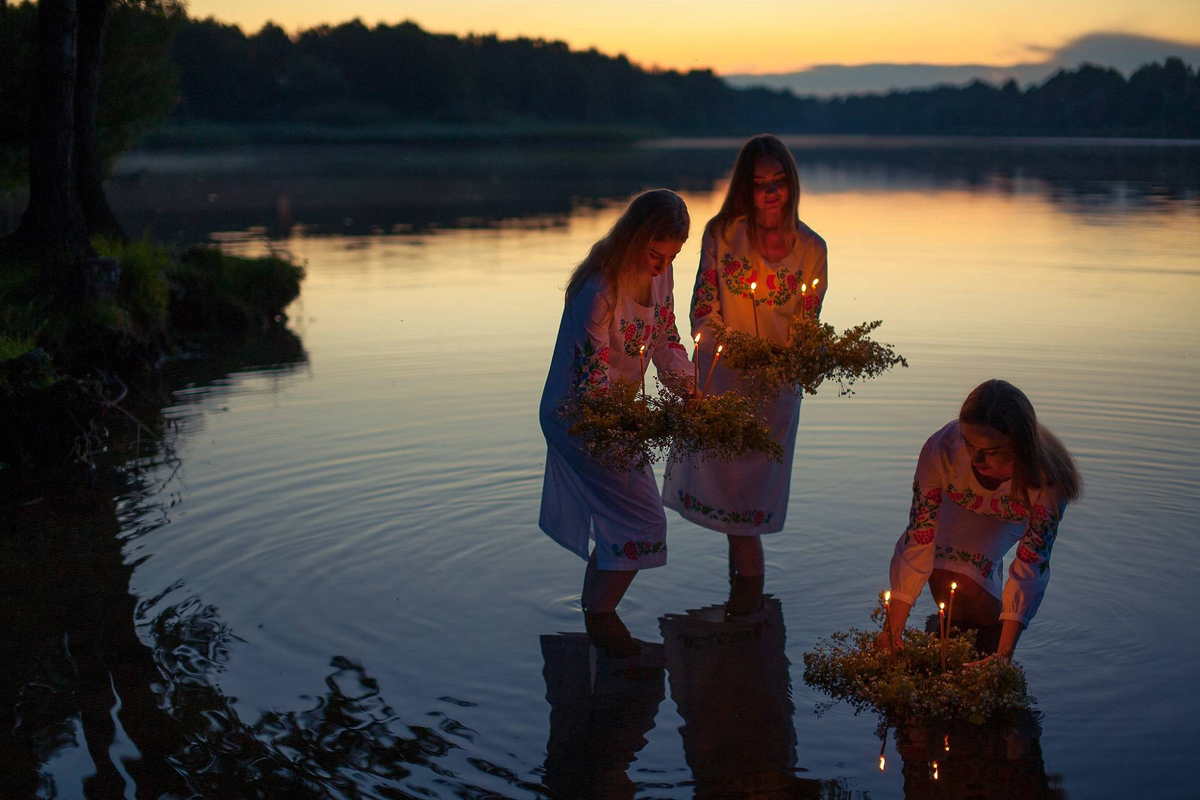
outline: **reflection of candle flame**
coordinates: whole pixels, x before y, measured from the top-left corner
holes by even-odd
[[[882,754],[879,758],[879,767],[880,771],[885,771],[885,767],[886,759]]]
[[[933,780],[938,780],[939,776],[938,768],[938,764],[937,760],[932,762],[933,772]]]

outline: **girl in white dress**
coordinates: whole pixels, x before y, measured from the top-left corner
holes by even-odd
[[[963,404],[958,417],[928,438],[918,459],[908,526],[896,544],[890,567],[892,644],[900,646],[905,621],[927,581],[936,601],[949,603],[951,583],[956,583],[951,624],[981,629],[977,644],[1003,658],[1010,657],[1020,635],[1038,610],[1050,578],[1050,555],[1066,505],[1078,498],[1082,480],[1072,456],[1060,440],[1038,422],[1032,404],[1018,388],[1002,380],[988,380],[974,389]],[[1002,587],[1003,558],[1015,545],[1016,553]],[[886,646],[888,631],[882,631],[877,643]]]
[[[578,438],[568,434],[569,422],[558,413],[563,400],[573,391],[604,392],[618,377],[641,383],[646,365],[653,361],[662,379],[688,391],[693,386],[692,370],[674,321],[672,262],[689,234],[689,218],[683,199],[667,189],[654,189],[636,196],[608,233],[600,239],[573,272],[567,286],[565,307],[540,407],[540,421],[548,446],[539,526],[558,543],[587,560],[582,601],[588,615],[612,613],[639,569],[660,566],[666,562],[666,521],[656,482],[650,469],[613,471],[599,464],[584,451]],[[589,539],[596,541],[589,555]]]
[[[691,303],[692,336],[702,335],[696,350],[702,385],[712,369],[708,393],[746,388],[740,372],[727,369],[719,359],[712,368],[717,343],[710,324],[719,321],[729,328],[761,336],[781,346],[788,343],[792,319],[804,313],[815,319],[828,286],[826,245],[823,239],[798,219],[799,181],[795,160],[785,145],[773,135],[760,135],[748,140],[737,157],[723,206],[705,228],[700,262]],[[800,405],[800,395],[786,388],[764,410],[775,437],[784,446],[782,464],[757,454],[726,462],[685,458],[664,481],[663,503],[693,523],[728,535],[734,592],[727,607],[732,614],[753,610],[761,601],[764,561],[760,534],[781,531],[786,518]]]

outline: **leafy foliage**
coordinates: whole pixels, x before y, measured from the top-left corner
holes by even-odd
[[[761,453],[776,461],[782,460],[782,448],[749,400],[736,391],[694,399],[669,385],[660,383],[657,395],[640,399],[638,385],[623,379],[612,383],[606,391],[574,393],[565,400],[559,411],[570,423],[569,432],[581,438],[588,454],[610,469],[619,470],[641,469],[664,458],[663,453],[669,452],[671,460],[678,461],[689,455],[726,460],[752,453]]]
[[[806,684],[829,694],[836,701],[845,700],[858,711],[869,710],[883,714],[891,724],[932,719],[963,721],[978,725],[998,716],[1028,708],[1035,700],[1029,693],[1021,667],[1005,659],[993,658],[975,666],[963,666],[984,657],[975,649],[975,630],[957,632],[947,638],[946,672],[941,670],[941,648],[939,636],[910,628],[905,629],[904,645],[893,650],[875,645],[876,633],[852,628],[817,641],[814,651],[804,654]],[[882,623],[883,602],[871,616]]]
[[[714,322],[713,326],[718,342],[724,346],[721,358],[727,367],[743,371],[744,377],[756,390],[769,396],[776,396],[783,387],[798,388],[811,396],[826,379],[837,381],[840,395],[853,394],[853,383],[876,377],[898,365],[908,367],[907,360],[889,345],[876,342],[868,335],[881,325],[882,321],[864,322],[838,334],[833,326],[806,317],[792,320],[790,344],[781,347],[764,339]]]

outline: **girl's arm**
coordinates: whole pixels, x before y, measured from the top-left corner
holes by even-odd
[[[1008,577],[1003,590],[1001,619],[1007,629],[1012,622],[1022,629],[1028,625],[1040,605],[1050,578],[1050,555],[1065,508],[1065,504],[1045,500],[1043,495],[1029,511],[1028,524],[1016,551],[1016,556],[1010,565]],[[1003,653],[1005,643],[1002,638],[1000,652]]]
[[[659,323],[662,327],[656,338],[652,358],[662,381],[685,394],[690,393],[690,389],[694,384],[694,373],[687,351],[680,342],[674,310],[673,291],[673,274],[668,272],[668,293],[659,313]]]
[[[720,303],[720,293],[718,288],[719,274],[719,266],[717,262],[717,246],[715,236],[711,230],[706,230],[702,240],[702,250],[690,307],[690,315],[692,338],[699,332],[710,344],[714,341],[710,326],[714,322],[723,324]]]
[[[610,349],[609,344],[609,324],[611,320],[612,306],[602,291],[596,291],[589,296],[582,292],[576,299],[580,304],[583,315],[582,333],[577,338],[574,349],[574,379],[577,387],[584,392],[605,392],[609,385]]]
[[[814,233],[813,240],[809,245],[816,252],[816,261],[811,270],[805,270],[808,289],[803,302],[804,313],[811,318],[815,318],[819,316],[828,287],[828,250],[825,241]],[[797,304],[797,315],[800,311],[801,305]]]
[[[913,495],[908,525],[896,544],[890,567],[891,606],[890,621],[894,640],[898,640],[910,611],[931,575],[934,563],[938,516],[942,499],[942,474],[940,453],[934,436],[925,443],[919,458],[913,485]]]

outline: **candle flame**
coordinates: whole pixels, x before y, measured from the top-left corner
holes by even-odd
[[[957,586],[957,582],[952,582],[951,585],[951,589],[952,593],[956,590]]]
[[[939,605],[939,609],[944,612],[945,606],[946,605],[944,602],[940,602]]]
[[[886,761],[885,756],[881,755],[879,758],[879,767],[880,771],[885,771],[885,765]]]
[[[644,353],[645,349],[645,345],[641,345],[639,352],[642,353]]]
[[[756,289],[756,282],[751,282],[750,286],[751,286],[752,291],[755,291]]]
[[[889,603],[890,601],[891,594],[890,590],[886,591],[885,590],[884,597],[885,603]]]
[[[694,340],[694,341],[697,345],[701,339],[701,333],[697,333]]]
[[[812,286],[813,286],[814,290],[820,281],[820,279],[818,278],[814,278]]]
[[[721,353],[723,349],[723,345],[719,345],[716,352],[719,354]]]
[[[803,283],[802,282],[801,289],[802,294],[806,293],[807,289],[807,284]]]

